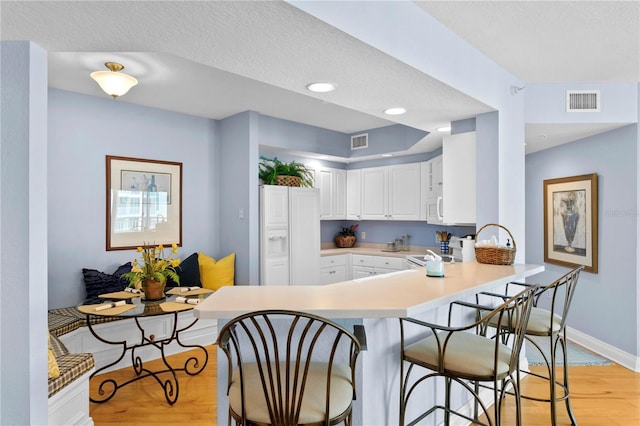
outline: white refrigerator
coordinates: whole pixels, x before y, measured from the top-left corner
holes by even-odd
[[[266,185],[260,187],[260,285],[317,285],[319,281],[320,247],[320,199],[319,188],[307,188]]]

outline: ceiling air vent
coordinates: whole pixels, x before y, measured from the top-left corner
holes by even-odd
[[[369,147],[368,146],[368,134],[366,133],[364,134],[363,134],[351,136],[351,150],[361,149]]]
[[[600,112],[600,91],[596,90],[578,91],[567,90],[566,93],[566,108],[567,112]]]

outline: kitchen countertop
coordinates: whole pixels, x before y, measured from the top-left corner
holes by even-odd
[[[471,296],[477,292],[497,287],[507,282],[519,280],[531,275],[544,271],[544,265],[487,265],[474,262],[445,263],[445,278],[426,277],[425,267],[396,272],[321,286],[243,286],[223,287],[194,308],[195,317],[210,319],[229,319],[247,312],[266,309],[288,309],[308,312],[330,318],[394,318],[412,316],[459,299]]]
[[[332,242],[327,244],[323,244],[321,248],[321,257],[344,254],[354,254],[380,256],[395,257],[403,258],[408,255],[425,255],[428,248],[440,255],[440,247],[410,246],[408,251],[386,251],[386,244],[359,244],[351,248],[336,248]]]

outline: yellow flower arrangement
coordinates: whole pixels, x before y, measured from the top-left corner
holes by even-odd
[[[174,282],[179,283],[179,277],[176,272],[175,268],[180,264],[180,259],[176,257],[178,248],[176,244],[173,243],[169,255],[165,257],[163,245],[145,245],[137,247],[137,251],[141,253],[142,261],[140,264],[136,258],[132,263],[132,268],[130,272],[123,274],[123,277],[129,280],[129,286],[137,289],[141,289],[145,280],[154,279],[160,282],[164,282],[169,276]]]

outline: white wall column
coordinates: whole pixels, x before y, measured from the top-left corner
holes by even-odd
[[[0,136],[0,384],[0,425],[47,424],[47,269],[47,51],[29,42],[15,41],[3,41],[0,45]]]

